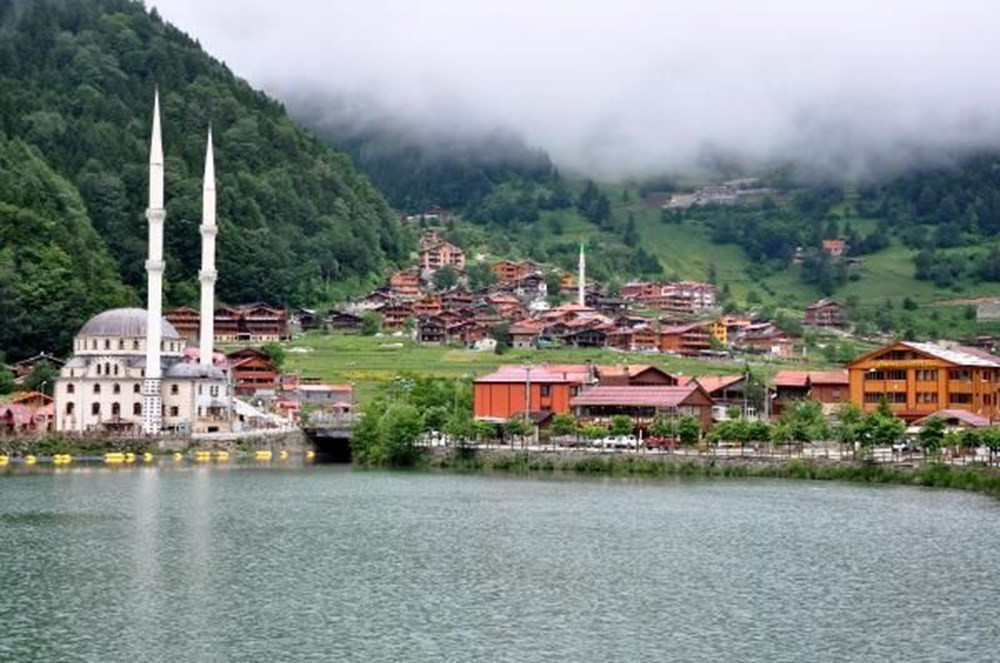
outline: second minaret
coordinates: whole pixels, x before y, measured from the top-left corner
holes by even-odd
[[[214,338],[214,314],[215,284],[217,276],[215,261],[217,227],[216,222],[216,199],[213,146],[211,128],[209,128],[205,163],[203,190],[203,217],[200,229],[202,241],[202,259],[199,277],[201,286],[200,313],[199,361],[202,366],[212,366]]]

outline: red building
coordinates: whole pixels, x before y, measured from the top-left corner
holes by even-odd
[[[568,413],[570,409],[570,400],[579,390],[584,378],[579,373],[555,372],[544,366],[525,367],[515,366],[505,366],[496,372],[476,379],[474,383],[474,414],[477,419],[501,421],[514,417],[540,413]]]
[[[259,391],[270,391],[276,388],[279,369],[269,354],[263,351],[253,348],[244,348],[226,355],[231,367],[236,395],[253,395]]]
[[[697,419],[703,431],[709,429],[713,424],[712,400],[696,381],[683,386],[612,386],[598,385],[582,390],[570,403],[579,420],[588,423],[608,424],[614,415],[626,415],[632,418],[638,428],[648,427],[657,416],[692,416]]]

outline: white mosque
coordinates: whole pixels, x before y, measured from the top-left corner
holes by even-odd
[[[158,93],[154,103],[150,158],[149,207],[146,212],[149,228],[147,271],[147,309],[127,308],[104,311],[85,323],[74,339],[74,355],[62,368],[54,389],[56,430],[64,432],[141,432],[147,434],[227,431],[232,428],[234,402],[231,381],[225,369],[224,357],[213,352],[216,215],[216,200],[212,135],[208,133],[203,191],[202,253],[199,346],[196,352],[185,348],[185,341],[162,315],[164,196],[164,171]]]

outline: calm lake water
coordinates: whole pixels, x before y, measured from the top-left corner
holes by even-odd
[[[354,471],[330,467],[287,468],[74,469],[64,473],[0,474],[0,661],[185,661],[997,661],[1000,651],[1000,504],[986,497],[955,492],[811,482],[718,480],[653,481],[552,479]]]

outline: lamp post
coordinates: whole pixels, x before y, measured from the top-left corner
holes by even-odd
[[[529,365],[525,365],[525,377],[526,375],[525,386],[526,390],[525,397],[525,402],[524,419],[525,423],[530,425],[531,386],[531,373],[532,367]],[[525,446],[524,437],[522,434],[522,448]]]

